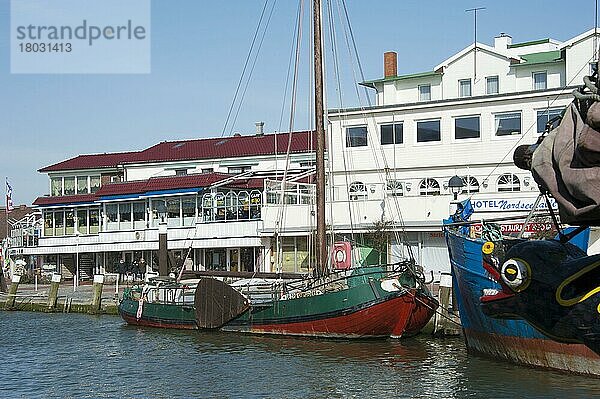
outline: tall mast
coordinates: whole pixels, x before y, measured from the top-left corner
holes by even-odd
[[[323,88],[322,44],[321,31],[321,0],[313,0],[314,44],[314,72],[315,94],[315,113],[316,135],[316,195],[317,227],[316,242],[317,240],[316,268],[318,275],[323,276],[326,272],[327,262],[326,239],[325,212],[325,165],[324,158],[325,146],[324,113]]]

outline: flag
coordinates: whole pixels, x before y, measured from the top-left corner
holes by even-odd
[[[8,178],[6,178],[6,211],[7,213],[13,210],[14,206],[13,207],[12,194],[12,188],[10,184],[9,183]]]

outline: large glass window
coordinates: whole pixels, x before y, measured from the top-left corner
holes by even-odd
[[[469,117],[460,117],[455,119],[455,139],[480,138],[480,120],[479,116],[471,116]]]
[[[440,120],[432,120],[428,121],[417,121],[417,142],[423,142],[440,141],[441,139]]]
[[[64,180],[64,195],[74,195],[75,193],[75,177],[65,177]]]
[[[79,209],[81,210],[77,210],[77,230],[80,234],[84,234],[84,235],[88,234],[88,214],[87,210],[83,209]]]
[[[118,229],[118,205],[116,204],[106,204],[106,210],[107,228],[110,230],[114,230]]]
[[[55,177],[51,178],[51,196],[61,196],[62,194],[62,177]]]
[[[100,176],[91,176],[90,179],[90,189],[91,193],[93,193],[97,192],[100,188],[101,184],[101,180]]]
[[[99,233],[100,217],[100,213],[98,209],[93,209],[89,211],[89,233],[91,234],[95,234]]]
[[[546,71],[542,71],[544,72],[534,72],[533,75],[533,89],[536,90],[543,90],[547,88],[547,75]]]
[[[431,85],[427,84],[425,85],[420,85],[418,86],[419,90],[419,101],[430,101],[431,99]]]
[[[496,136],[514,135],[521,134],[521,112],[513,112],[511,113],[496,114],[495,117]]]
[[[182,200],[182,212],[184,220],[184,226],[190,226],[194,225],[196,213],[196,201],[195,197],[183,197]]]
[[[54,213],[52,212],[45,212],[44,217],[44,236],[53,236],[54,234]]]
[[[507,173],[500,176],[497,182],[497,187],[499,192],[516,191],[520,191],[520,180],[516,175]]]
[[[486,94],[490,95],[493,94],[498,94],[499,92],[499,80],[498,76],[488,76],[490,77],[486,77]]]
[[[55,212],[54,213],[55,233],[56,236],[61,236],[65,234],[64,226],[64,212],[62,211],[57,211]]]
[[[77,194],[87,194],[88,192],[88,177],[86,176],[77,176]]]
[[[380,126],[381,142],[382,145],[393,144],[403,144],[403,123],[395,123],[393,124],[384,124]]]
[[[74,235],[75,233],[75,215],[73,210],[67,210],[65,213],[65,235]]]
[[[368,132],[367,130],[367,126],[357,126],[351,127],[346,128],[346,147],[354,147],[367,146],[367,136]]]
[[[181,226],[180,205],[180,198],[173,198],[166,200],[167,212],[168,222],[168,226]]]
[[[564,109],[562,107],[557,109],[549,109],[537,111],[537,132],[542,134],[545,130],[546,124],[551,120],[561,115]],[[560,122],[560,119],[558,119],[552,123],[551,129],[557,127]]]
[[[367,188],[365,184],[361,182],[354,182],[350,184],[349,189],[349,197],[350,201],[354,201],[365,200],[368,198]]]
[[[132,229],[132,203],[119,203],[119,223],[120,221],[119,229]]]
[[[469,97],[472,95],[471,92],[471,79],[462,79],[460,80],[459,81],[459,97]]]
[[[133,213],[134,229],[143,229],[145,226],[145,218],[146,210],[145,203],[143,202],[134,202],[133,205]]]

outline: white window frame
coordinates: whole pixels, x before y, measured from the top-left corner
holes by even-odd
[[[495,76],[490,76],[486,77],[486,94],[490,95],[499,94],[500,90],[499,89],[499,76],[497,75],[493,75]],[[491,79],[495,79],[497,87],[495,88],[497,89],[496,92],[490,92],[489,87],[489,82]]]
[[[523,118],[522,111],[510,111],[506,112],[501,112],[492,114],[493,118],[493,128],[494,126],[493,135],[493,139],[501,139],[504,137],[521,137],[523,133]],[[499,117],[511,115],[515,115],[518,113],[520,121],[519,132],[514,134],[513,133],[509,134],[497,135],[498,128],[498,122],[497,118]]]
[[[416,146],[425,145],[429,145],[442,144],[442,126],[441,122],[442,122],[441,118],[431,118],[433,119],[414,120],[414,141]],[[420,123],[431,122],[435,122],[435,121],[439,122],[439,140],[423,141],[419,141],[419,137],[418,132]]]
[[[354,181],[349,185],[348,192],[350,201],[363,201],[368,199],[368,190],[366,184],[362,182],[358,181]]]
[[[481,115],[477,114],[478,115],[461,115],[453,117],[453,128],[452,126],[453,132],[452,139],[453,141],[458,143],[462,142],[475,141],[481,141],[482,135],[482,120]],[[478,137],[470,138],[457,138],[456,135],[456,121],[460,119],[464,119],[467,118],[478,118],[479,122],[479,133]]]
[[[520,186],[520,180],[517,175],[510,173],[504,173],[498,177],[496,182],[497,192],[516,192],[521,191]]]
[[[441,187],[437,179],[428,177],[429,178],[424,178],[420,180],[419,185],[419,195],[424,196],[432,196],[441,195]]]
[[[458,97],[461,98],[465,98],[472,97],[473,93],[472,81],[469,77],[468,79],[459,79],[458,82]],[[469,93],[464,95],[463,94],[462,87],[463,89],[463,83],[468,83]]]

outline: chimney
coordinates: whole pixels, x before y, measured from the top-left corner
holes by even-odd
[[[494,48],[500,50],[505,50],[509,47],[508,46],[512,44],[512,36],[508,35],[501,31],[500,35],[494,38]]]
[[[392,77],[396,77],[397,75],[397,53],[392,51],[389,51],[384,53],[384,76],[385,78]]]
[[[262,122],[257,122],[255,123],[256,129],[256,135],[258,136],[262,136],[264,133],[263,129],[264,127],[264,122],[260,121]]]

